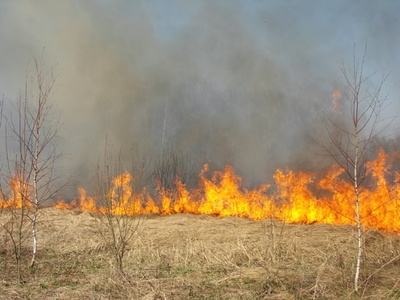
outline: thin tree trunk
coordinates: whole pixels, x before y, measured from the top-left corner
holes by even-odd
[[[354,281],[354,287],[356,292],[358,292],[358,285],[361,267],[362,249],[362,242],[361,221],[360,210],[359,199],[358,176],[357,172],[359,161],[359,144],[358,129],[355,125],[355,148],[354,171],[354,179],[355,201],[355,210],[357,226],[357,258],[355,274]]]
[[[21,207],[21,208],[21,213],[19,222],[18,227],[18,238],[15,251],[15,256],[17,263],[17,267],[18,279],[21,284],[23,282],[22,275],[22,249],[23,235],[24,215],[24,206]],[[24,198],[21,199],[23,199],[22,204],[23,205],[24,205]]]
[[[38,143],[36,143],[35,152],[34,162],[33,181],[34,201],[33,205],[34,209],[33,216],[31,220],[32,230],[32,256],[30,265],[31,269],[34,266],[36,260],[37,246],[37,234],[36,229],[37,221],[37,217],[39,206],[38,192],[37,181],[38,174],[37,167],[37,158],[38,160],[37,154],[38,149],[37,147]]]
[[[37,219],[36,216],[37,218],[36,210],[32,219],[32,243],[33,241],[32,256],[30,266],[31,268],[34,267],[35,261],[36,263],[37,244],[36,226]]]
[[[162,150],[162,154],[164,154],[165,146],[166,127],[167,127],[168,110],[168,97],[166,100],[164,115],[163,129],[162,138],[162,147],[161,145]]]
[[[42,99],[40,94],[39,96],[38,109],[33,130],[34,130],[33,134],[34,138],[34,152],[32,164],[33,164],[33,189],[34,197],[33,202],[34,210],[32,220],[31,219],[32,225],[32,256],[30,265],[31,269],[35,265],[37,250],[37,232],[36,234],[37,217],[39,206],[38,183],[38,177],[39,173],[38,166],[39,154],[40,134],[40,130],[41,126],[40,124],[42,116],[41,110],[42,104]],[[40,92],[41,94],[41,88],[39,88]]]

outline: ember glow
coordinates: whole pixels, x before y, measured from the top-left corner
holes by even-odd
[[[215,171],[209,177],[208,166],[205,165],[199,176],[199,188],[190,191],[179,179],[175,180],[177,191],[173,193],[160,186],[157,190],[157,195],[152,197],[145,189],[139,192],[135,192],[132,185],[133,179],[130,173],[124,173],[112,180],[112,187],[106,196],[111,202],[111,207],[107,208],[101,205],[101,200],[87,194],[86,190],[82,188],[78,189],[79,196],[69,204],[61,200],[53,206],[58,209],[76,209],[98,213],[105,213],[110,212],[116,215],[124,215],[133,216],[143,214],[154,214],[167,215],[180,213],[203,214],[219,216],[235,216],[259,220],[273,218],[289,223],[304,224],[318,224],[322,223],[338,225],[355,225],[355,219],[353,186],[347,181],[343,171],[338,166],[334,165],[325,170],[323,175],[313,172],[306,172],[278,169],[274,175],[274,182],[249,190],[242,187],[242,179],[234,171],[233,167],[227,165],[224,171]],[[391,171],[388,155],[384,151],[380,151],[376,159],[367,164],[367,171],[369,188],[362,187],[360,191],[360,204],[363,225],[367,228],[372,228],[386,232],[395,233],[400,233],[400,173],[396,171]],[[21,207],[21,197],[15,180],[10,180],[10,186],[14,192],[12,198],[0,201],[0,207]]]
[[[342,93],[340,89],[336,89],[333,93],[332,96],[334,99],[338,99],[341,98],[342,94]]]
[[[333,99],[332,103],[333,107],[332,110],[335,111],[340,110],[343,106],[343,104],[338,101],[342,96],[342,91],[340,89],[336,89],[332,94]]]

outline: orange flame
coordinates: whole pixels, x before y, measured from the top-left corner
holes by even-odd
[[[315,223],[340,224],[355,225],[354,196],[354,187],[344,179],[343,170],[334,165],[327,169],[323,175],[316,173],[277,169],[274,176],[274,184],[266,184],[250,191],[241,187],[241,177],[235,174],[233,167],[227,165],[224,171],[215,171],[209,179],[207,175],[209,166],[205,165],[199,176],[199,188],[190,191],[178,178],[175,182],[178,191],[173,193],[160,186],[154,200],[145,189],[138,193],[134,192],[131,183],[133,179],[129,173],[124,173],[112,180],[112,187],[106,196],[111,202],[111,207],[103,206],[101,199],[88,196],[83,188],[78,188],[79,198],[69,204],[59,201],[54,208],[65,209],[71,209],[76,208],[93,212],[110,213],[117,215],[160,214],[164,215],[180,213],[205,214],[220,216],[236,216],[259,220],[269,218],[275,218],[290,223],[298,223],[311,224]],[[400,175],[397,171],[391,174],[388,156],[384,151],[380,151],[376,159],[366,164],[368,179],[375,184],[368,188],[362,186],[359,193],[362,222],[366,228],[373,228],[387,232],[400,233]]]
[[[12,193],[8,199],[4,199],[3,197],[0,197],[0,208],[20,208],[24,207],[31,208],[32,204],[29,198],[30,194],[29,184],[23,181],[20,176],[16,176],[11,178],[8,184],[11,189]]]

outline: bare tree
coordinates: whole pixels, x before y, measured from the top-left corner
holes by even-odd
[[[121,160],[121,154],[114,158],[109,152],[106,144],[102,164],[98,164],[97,179],[97,186],[96,199],[99,206],[99,214],[97,219],[103,226],[107,230],[103,231],[103,227],[99,227],[97,231],[110,250],[114,259],[120,274],[124,274],[124,258],[128,244],[134,237],[141,223],[141,216],[136,216],[135,209],[135,202],[132,184],[132,178],[131,174],[126,172],[122,167]]]
[[[168,152],[164,151],[155,161],[152,169],[151,176],[152,180],[160,187],[171,193],[177,193],[177,188],[175,182],[178,178],[182,182],[186,184],[192,184],[193,175],[192,177],[194,167],[193,164],[188,157],[184,155],[180,152],[171,148]]]
[[[354,47],[353,61],[353,65],[347,67],[343,66],[342,71],[348,90],[343,96],[347,101],[343,106],[339,114],[337,109],[341,106],[335,101],[333,110],[323,109],[322,116],[322,120],[328,137],[318,139],[323,148],[336,162],[343,170],[352,184],[354,192],[354,197],[352,201],[354,205],[354,216],[345,216],[350,218],[355,222],[357,229],[357,255],[354,282],[355,291],[357,292],[359,288],[359,282],[363,252],[363,230],[362,221],[363,217],[360,210],[360,187],[365,184],[366,174],[366,162],[369,160],[370,148],[373,141],[390,123],[393,118],[383,118],[382,111],[386,108],[387,96],[381,97],[381,90],[387,76],[382,76],[377,84],[372,86],[371,81],[374,74],[364,76],[365,59],[367,46],[365,45],[364,51],[361,60],[356,58],[356,50]],[[338,98],[341,93],[337,93],[334,98]]]
[[[42,55],[40,59],[33,58],[34,72],[32,76],[28,71],[24,88],[20,94],[18,101],[10,115],[3,114],[6,122],[5,139],[7,170],[4,180],[11,184],[14,200],[19,199],[19,205],[15,204],[13,208],[20,210],[13,214],[13,223],[17,227],[18,235],[13,237],[13,231],[8,231],[12,239],[17,238],[14,244],[20,247],[25,236],[22,232],[27,219],[30,226],[32,242],[32,253],[29,266],[33,267],[36,262],[38,243],[37,227],[40,208],[51,201],[64,185],[59,183],[59,178],[55,169],[56,163],[60,156],[56,150],[56,139],[59,127],[59,116],[54,115],[51,100],[54,91],[55,79],[53,68],[47,68]],[[19,221],[15,223],[16,214]]]

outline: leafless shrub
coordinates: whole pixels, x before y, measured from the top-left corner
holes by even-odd
[[[97,188],[96,197],[99,208],[98,220],[100,226],[97,231],[105,242],[116,264],[118,271],[124,275],[124,259],[128,245],[136,235],[142,219],[141,216],[136,216],[132,204],[133,189],[131,183],[131,175],[125,171],[122,167],[120,155],[113,157],[108,151],[106,145],[102,164],[98,166],[97,177]]]
[[[183,184],[190,184],[193,178],[193,164],[188,157],[176,150],[171,150],[162,153],[155,161],[151,175],[152,178],[155,183],[163,188],[167,191],[172,193],[177,192],[175,182],[178,178]]]

